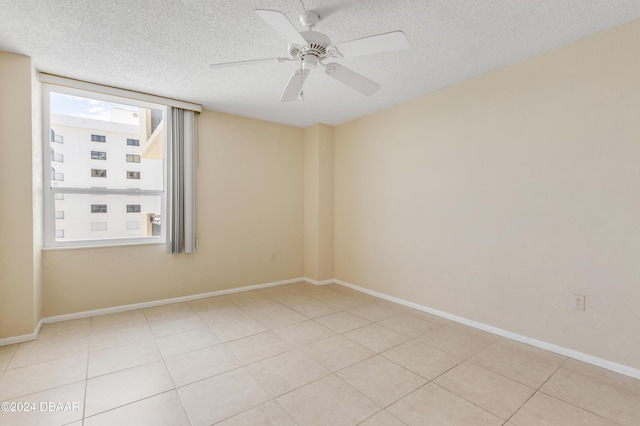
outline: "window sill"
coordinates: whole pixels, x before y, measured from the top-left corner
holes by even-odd
[[[66,245],[43,247],[41,251],[49,251],[72,250],[99,249],[134,246],[155,245],[166,244],[165,241],[153,240],[155,241],[145,241],[125,242],[121,242],[109,244],[84,244]]]

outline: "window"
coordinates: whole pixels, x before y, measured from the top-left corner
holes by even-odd
[[[140,228],[140,221],[127,221],[126,224],[126,229],[129,230],[139,230]]]
[[[50,129],[50,141],[56,143],[60,143],[61,145],[64,141],[64,140],[63,136],[59,135],[57,135],[53,129]]]
[[[69,85],[59,86],[43,82],[43,126],[45,155],[42,160],[51,171],[51,180],[45,186],[45,247],[82,247],[154,242],[165,243],[165,227],[160,224],[154,229],[137,220],[141,211],[159,217],[165,216],[165,184],[167,169],[165,158],[167,107],[161,104],[80,90]],[[61,145],[53,145],[60,134],[64,134],[64,163],[55,162],[51,148],[58,152]],[[89,137],[93,144],[110,142],[108,151],[95,146],[91,149],[86,149]],[[138,214],[124,218],[129,209]],[[128,170],[123,166],[133,164],[137,170]],[[63,212],[65,220],[55,220]],[[138,225],[127,225],[127,218]],[[151,118],[157,125],[154,129]],[[146,179],[140,179],[143,172]]]
[[[52,167],[51,170],[51,180],[55,182],[63,182],[64,180],[64,174],[59,172],[56,172],[56,169]]]
[[[62,154],[56,153],[54,149],[52,147],[50,152],[51,154],[51,161],[54,162],[60,162],[60,163],[64,162],[64,157]]]
[[[55,214],[55,218],[58,219],[64,219],[64,211],[56,211]]]
[[[91,231],[107,231],[107,222],[91,222]]]
[[[91,159],[102,160],[106,160],[107,158],[107,153],[102,151],[91,151]]]
[[[91,204],[91,213],[107,213],[107,205],[105,204]]]

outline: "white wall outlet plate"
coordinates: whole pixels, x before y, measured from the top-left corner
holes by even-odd
[[[577,294],[573,294],[572,297],[572,309],[584,311],[586,307],[586,297],[585,295]]]

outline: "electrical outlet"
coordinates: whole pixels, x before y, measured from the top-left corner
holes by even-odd
[[[585,295],[576,294],[572,294],[572,308],[575,310],[579,310],[584,311],[586,307],[585,303],[586,303]]]

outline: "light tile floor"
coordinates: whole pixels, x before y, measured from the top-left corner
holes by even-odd
[[[337,285],[319,286],[297,283],[223,296],[46,325],[36,341],[0,348],[0,401],[8,401],[13,408],[36,408],[29,412],[0,412],[0,425],[156,425],[306,425],[440,425],[640,425],[640,381],[376,298]]]

